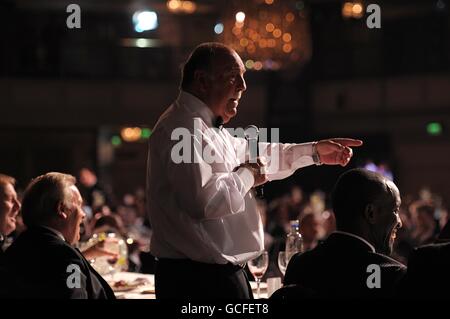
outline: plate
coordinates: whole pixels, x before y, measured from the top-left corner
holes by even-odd
[[[145,278],[136,278],[136,279],[132,281],[120,280],[110,283],[110,285],[114,292],[124,292],[133,290],[141,286],[150,284],[150,282]]]

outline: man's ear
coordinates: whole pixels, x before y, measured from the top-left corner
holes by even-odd
[[[366,220],[369,224],[375,224],[376,222],[376,207],[372,204],[367,204],[364,211],[364,216]]]
[[[61,201],[61,203],[60,201],[57,208],[58,214],[58,216],[64,219],[67,219],[68,215],[68,210],[65,204]]]
[[[209,90],[209,81],[207,73],[203,70],[196,70],[194,73],[194,82],[198,83],[201,90],[205,91]]]

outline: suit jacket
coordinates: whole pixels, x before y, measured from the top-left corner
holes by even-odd
[[[302,291],[308,291],[311,297],[356,298],[377,298],[392,297],[395,287],[406,272],[406,267],[390,257],[374,252],[372,247],[359,238],[343,233],[332,233],[324,242],[312,250],[293,256],[287,267],[284,285],[297,285],[302,287]],[[372,264],[379,265],[380,273],[380,288],[369,288],[366,281],[375,282],[368,276],[375,275],[374,271],[367,267]]]
[[[99,299],[115,299],[113,291],[103,278],[98,274],[80,252],[64,241],[54,232],[49,229],[41,227],[35,227],[27,230],[21,234],[5,252],[5,263],[8,273],[9,297],[18,298]],[[79,266],[79,281],[76,280],[76,266]]]
[[[399,292],[400,297],[415,298],[450,298],[450,243],[442,243],[440,244],[432,244],[415,248],[411,253],[408,262],[408,269],[407,274],[403,280]]]

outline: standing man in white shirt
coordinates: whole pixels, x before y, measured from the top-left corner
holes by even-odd
[[[261,154],[270,160],[246,161],[247,143],[245,139],[232,136],[227,130],[213,128],[229,122],[237,113],[239,100],[246,89],[244,77],[245,68],[241,59],[235,51],[221,43],[205,43],[198,46],[191,54],[184,66],[180,94],[175,102],[161,115],[150,138],[147,168],[147,188],[149,215],[153,230],[151,252],[157,259],[155,278],[157,299],[244,299],[253,298],[251,289],[242,267],[247,261],[259,255],[263,249],[263,229],[252,188],[268,181],[288,177],[299,168],[315,164],[334,164],[347,165],[352,156],[351,146],[360,146],[362,141],[350,139],[333,139],[301,144],[260,143]],[[276,154],[277,165],[271,165],[271,155]],[[180,149],[180,137],[184,141]]]

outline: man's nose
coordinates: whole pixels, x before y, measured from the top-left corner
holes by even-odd
[[[240,80],[238,84],[238,90],[243,91],[245,91],[247,87],[246,84],[245,79],[242,77],[240,77]]]
[[[399,215],[397,215],[397,227],[398,229],[402,228],[403,224],[402,225],[402,221]]]

